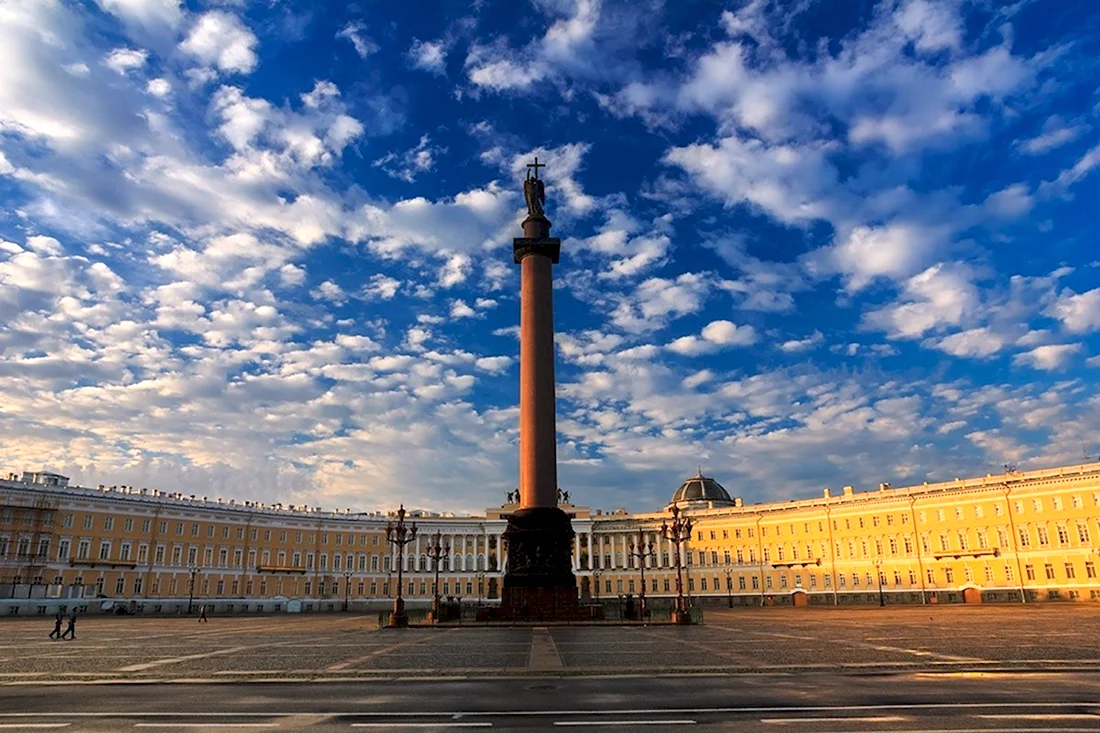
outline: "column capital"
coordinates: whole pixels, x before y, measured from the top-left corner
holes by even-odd
[[[559,261],[561,243],[559,238],[540,238],[520,237],[513,240],[513,249],[514,261],[517,265],[522,262],[523,258],[530,255],[542,255],[550,258],[551,262],[556,265]]]

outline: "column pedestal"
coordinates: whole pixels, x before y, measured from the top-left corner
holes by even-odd
[[[569,516],[558,507],[534,507],[517,510],[508,520],[508,526],[503,536],[507,543],[508,571],[504,578],[501,608],[502,615],[516,620],[566,620],[576,618],[579,610],[576,582],[571,563],[572,552],[571,543],[574,536]]]

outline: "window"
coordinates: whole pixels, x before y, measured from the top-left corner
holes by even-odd
[[[222,531],[222,538],[224,539],[228,539],[230,534],[230,528],[227,526],[223,526]]]
[[[948,585],[954,582],[954,577],[953,568],[948,567],[944,569],[945,581]]]
[[[979,505],[974,507],[974,514],[976,518],[982,518],[984,513],[983,511],[983,507]]]
[[[236,539],[241,540],[243,539],[244,535],[244,528],[242,527],[238,527],[236,531]]]
[[[1004,567],[1006,581],[1012,582],[1014,579],[1014,573],[1013,569],[1011,565],[1006,564]]]
[[[957,520],[962,520],[964,517],[963,509],[960,505],[955,508],[955,515]]]
[[[1033,508],[1036,513],[1042,513],[1042,500],[1037,498],[1033,500]]]
[[[159,546],[155,548],[154,555],[154,564],[158,565],[162,565],[164,563],[165,551],[165,546]]]
[[[1003,506],[999,503],[995,503],[993,506],[994,510],[994,515],[1000,517],[1003,513]]]
[[[110,542],[102,542],[100,548],[99,555],[99,559],[108,559],[110,555],[111,546]]]
[[[963,531],[958,531],[957,536],[959,545],[959,549],[964,550],[968,550],[968,539],[967,534]]]
[[[1067,579],[1075,579],[1075,566],[1070,562],[1065,562],[1065,571]]]
[[[724,529],[722,531],[722,538],[724,539],[728,539],[729,535],[728,530]]]
[[[113,531],[114,518],[109,516],[104,518],[103,525],[103,529],[106,531]]]
[[[1055,579],[1054,567],[1052,563],[1045,563],[1044,565],[1045,575],[1046,579]]]
[[[1078,524],[1077,529],[1079,542],[1083,544],[1090,544],[1090,538],[1088,528],[1086,524]]]
[[[934,568],[926,568],[926,579],[929,584],[935,584]]]
[[[1036,526],[1038,544],[1044,547],[1049,546],[1049,535],[1046,527],[1041,525]]]
[[[941,522],[945,521],[945,514],[943,509],[939,509],[938,511],[937,509],[937,520]]]
[[[979,530],[976,532],[978,543],[978,547],[982,549],[988,549],[989,545],[987,533],[983,530]]]
[[[873,527],[879,527],[880,525],[880,521],[879,516],[875,515],[872,518],[872,523]]]
[[[70,513],[64,515],[62,525],[65,528],[72,528],[73,526],[74,515]]]
[[[894,522],[894,515],[890,514],[886,515],[886,524],[889,526],[893,526]]]
[[[1025,577],[1029,580],[1035,580],[1036,578],[1035,569],[1033,565],[1027,564],[1025,567]]]
[[[1057,527],[1057,533],[1058,537],[1059,545],[1064,546],[1069,545],[1070,542],[1068,528],[1062,524]]]
[[[1059,497],[1054,497],[1052,500],[1053,507],[1056,511],[1062,509],[1063,507],[1062,499]]]
[[[1071,500],[1073,508],[1082,508],[1083,504],[1082,499],[1080,495],[1073,495]]]
[[[133,519],[129,518],[124,520],[124,532],[131,532],[133,529]]]
[[[152,520],[148,519],[144,519],[142,523],[142,528],[141,530],[143,534],[149,534],[151,530],[151,524]]]
[[[191,537],[198,537],[199,533],[200,527],[198,523],[192,523],[191,528]]]
[[[1094,579],[1097,578],[1095,563],[1092,561],[1086,561],[1085,565],[1086,577],[1090,579]]]
[[[1018,527],[1019,541],[1019,547],[1030,547],[1030,537],[1026,527]]]
[[[93,523],[93,517],[90,515],[86,515],[83,519],[82,525],[84,529],[92,529]]]
[[[124,594],[125,588],[125,578],[121,576],[117,578],[116,583],[115,591],[116,595],[120,595]]]
[[[120,549],[119,559],[122,560],[127,561],[130,559],[131,549],[131,545],[128,541],[121,544]]]
[[[716,532],[713,530],[709,531],[711,541],[716,539]]]
[[[207,538],[213,538],[215,534],[215,528],[212,524],[207,527]]]

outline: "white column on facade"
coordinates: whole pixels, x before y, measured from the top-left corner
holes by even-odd
[[[573,563],[574,571],[580,570],[580,545],[581,543],[579,534],[574,539],[574,544]]]
[[[591,571],[595,567],[594,562],[594,546],[593,533],[591,527],[590,527],[587,533],[587,569]]]

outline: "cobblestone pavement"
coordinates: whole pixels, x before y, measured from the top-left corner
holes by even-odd
[[[375,616],[327,615],[212,618],[207,625],[190,618],[89,617],[78,621],[76,641],[51,641],[52,619],[0,619],[0,684],[70,680],[170,680],[355,679],[368,677],[485,676],[548,674],[750,673],[837,670],[857,671],[913,670],[1079,669],[1100,667],[1100,605],[1058,606],[1013,606],[840,609],[707,609],[706,625],[690,627],[655,626],[643,627],[586,626],[549,628],[509,627],[416,628],[405,630],[378,630]]]

